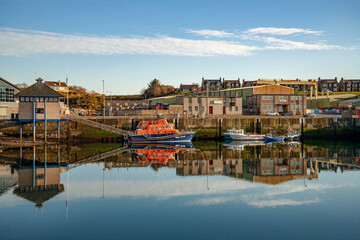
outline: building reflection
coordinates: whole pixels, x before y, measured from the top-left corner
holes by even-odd
[[[318,178],[317,161],[312,161],[304,159],[225,159],[227,160],[218,159],[214,160],[177,161],[175,165],[176,169],[176,174],[182,176],[207,175],[223,175],[237,178],[241,178],[249,181],[270,184],[277,184],[288,181],[305,178],[310,180]]]
[[[0,154],[0,161],[5,164],[0,167],[0,196],[13,189],[13,194],[19,197],[33,202],[37,208],[41,208],[43,204],[69,188],[61,184],[60,176],[66,169],[68,185],[69,170],[87,164],[103,164],[103,197],[105,192],[105,185],[104,181],[106,169],[110,170],[114,168],[151,168],[156,171],[164,167],[175,170],[177,176],[204,176],[221,175],[258,183],[273,185],[295,180],[309,180],[318,179],[320,171],[348,171],[359,170],[358,154],[341,158],[336,157],[331,153],[321,151],[311,146],[305,149],[300,143],[283,145],[279,144],[265,145],[261,143],[247,143],[243,146],[237,144],[224,145],[220,144],[210,148],[201,150],[196,149],[192,144],[167,144],[133,145],[129,148],[125,147],[118,148],[95,154],[91,152],[87,155],[81,153],[84,157],[79,160],[69,159],[61,159],[60,152],[60,146],[26,148],[24,152],[22,148],[18,150],[4,151]],[[62,155],[69,156],[78,156],[62,149]],[[68,191],[66,197],[66,206],[68,206]]]
[[[41,161],[37,160],[36,151],[36,147],[33,147],[33,161],[23,161],[22,156],[22,149],[20,149],[20,158],[18,164],[12,165],[11,166],[12,171],[17,171],[17,185],[13,192],[17,196],[27,200],[33,202],[37,208],[41,208],[43,205],[43,203],[54,197],[60,193],[64,191],[64,185],[60,183],[60,175],[66,167],[68,163],[61,163],[59,155],[56,162],[52,161],[48,163],[47,154],[47,149],[45,145],[44,155]]]

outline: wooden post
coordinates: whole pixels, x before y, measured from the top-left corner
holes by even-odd
[[[60,120],[58,120],[57,125],[58,129],[57,133],[58,141],[60,141]]]
[[[44,190],[46,190],[46,182],[47,184],[46,179],[47,175],[46,177],[47,169],[47,148],[45,144],[44,155],[45,155],[44,158]]]
[[[35,108],[35,100],[33,100],[33,141],[35,144],[36,140],[36,135],[35,137],[36,133],[36,123]]]
[[[304,138],[304,118],[301,118],[301,137]]]
[[[22,158],[23,150],[21,145],[20,148],[20,154],[19,165],[21,169],[22,162]]]
[[[58,145],[58,146],[57,150],[58,148],[57,161],[59,167],[60,165],[60,145]]]
[[[46,108],[46,98],[44,98],[44,142],[47,143],[47,123]]]
[[[22,135],[22,123],[20,119],[20,140],[22,141],[23,140]]]
[[[33,190],[35,186],[35,169],[36,165],[35,167],[36,155],[36,148],[37,147],[33,146],[33,171],[32,186]]]
[[[222,120],[220,117],[219,122],[219,140],[222,136]]]

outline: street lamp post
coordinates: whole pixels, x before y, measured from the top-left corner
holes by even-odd
[[[112,92],[111,91],[107,91],[107,93],[111,94],[109,95],[110,97],[110,103],[108,116],[113,116],[112,113]]]
[[[104,80],[102,80],[103,84],[103,117],[105,117],[105,97],[104,84]]]

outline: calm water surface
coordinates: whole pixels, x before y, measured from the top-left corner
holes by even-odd
[[[16,148],[0,149],[0,239],[197,239],[356,239],[359,234],[360,218],[360,179],[359,164],[360,148],[357,144],[319,142],[302,144],[298,143],[274,144],[251,143],[245,146],[238,143],[194,142],[194,145],[159,145],[123,147],[115,144],[97,144],[73,146],[58,146],[30,148]]]

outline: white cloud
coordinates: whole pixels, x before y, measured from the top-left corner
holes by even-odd
[[[250,201],[246,203],[248,204],[259,208],[270,207],[289,206],[293,206],[306,205],[320,202],[320,199],[317,198],[313,200],[305,200],[299,201],[288,199],[278,199],[268,200],[264,200]]]
[[[234,201],[236,199],[233,197],[224,197],[220,196],[218,197],[202,198],[190,201],[187,202],[186,205],[191,206],[207,206],[223,204],[225,203]]]
[[[206,29],[202,30],[193,30],[189,29],[185,32],[190,33],[192,33],[200,36],[209,37],[217,37],[222,38],[235,37],[237,36],[233,33],[223,31],[213,30]]]
[[[292,28],[256,28],[247,30],[241,35],[229,32],[205,29],[203,30],[185,30],[189,33],[191,33],[206,37],[232,38],[231,41],[220,40],[196,39],[176,38],[167,36],[147,37],[138,37],[126,38],[114,36],[94,36],[75,34],[64,34],[48,32],[13,29],[0,27],[0,56],[24,56],[34,54],[72,54],[95,55],[123,55],[127,54],[132,55],[136,54],[153,55],[188,56],[218,56],[222,55],[235,56],[245,56],[252,55],[255,51],[264,50],[318,50],[347,49],[337,45],[331,45],[323,43],[312,43],[261,36],[256,34],[290,35],[295,33],[312,34],[319,34],[321,31],[313,31],[304,29]],[[242,43],[243,40],[247,40],[247,44]]]
[[[292,28],[284,28],[266,27],[258,27],[260,28],[255,28],[249,29],[243,32],[246,34],[256,35],[261,34],[279,35],[283,35],[302,34],[313,34],[318,35],[322,33],[321,31],[314,31],[306,29]]]
[[[4,28],[0,28],[0,55],[5,56],[23,56],[31,54],[83,54],[106,55],[140,54],[159,55],[190,56],[209,56],[222,55],[245,56],[250,55],[258,47],[242,45],[238,42],[224,41],[195,40],[167,37],[162,36],[151,38],[147,37],[129,38],[124,38],[111,36],[105,37],[62,34],[48,32],[32,31],[25,31],[14,29]]]
[[[142,198],[147,197],[154,197],[160,199],[165,199],[182,196],[208,196],[229,193],[236,191],[253,188],[255,188],[255,185],[247,182],[241,182],[241,184],[236,180],[219,180],[212,182],[209,191],[207,188],[205,178],[189,179],[179,179],[163,181],[159,180],[154,180],[150,182],[145,180],[119,180],[107,182],[105,184],[105,193],[106,197],[111,197],[115,198],[122,197],[138,197]],[[102,181],[71,181],[71,184],[69,188],[69,196],[71,199],[94,198],[102,196]]]
[[[265,43],[270,44],[263,49],[266,49],[273,50],[277,49],[282,50],[326,50],[337,49],[341,49],[341,47],[336,45],[329,45],[321,43],[310,43],[300,42],[288,40],[280,39],[271,37],[267,37],[265,38],[261,38]]]

